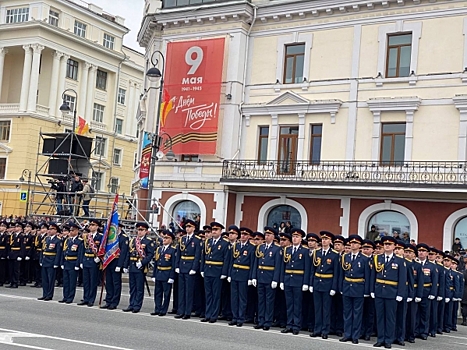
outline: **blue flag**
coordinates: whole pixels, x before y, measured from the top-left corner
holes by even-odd
[[[113,203],[112,210],[104,229],[104,234],[101,245],[99,250],[98,255],[101,259],[103,264],[102,269],[105,269],[110,262],[118,256],[120,252],[119,243],[118,226],[119,222],[118,207],[118,194],[117,194]]]

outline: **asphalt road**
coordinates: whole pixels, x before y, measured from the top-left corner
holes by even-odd
[[[187,320],[177,320],[170,316],[161,317],[149,315],[153,308],[153,298],[146,296],[142,311],[138,314],[124,313],[120,310],[102,310],[95,306],[91,308],[74,304],[61,304],[57,302],[61,296],[61,288],[56,288],[54,301],[44,302],[36,299],[42,292],[36,288],[21,287],[17,289],[0,288],[0,349],[55,349],[59,350],[106,349],[168,349],[172,350],[183,349],[223,350],[228,349],[248,350],[295,349],[351,350],[357,346],[371,348],[376,339],[368,342],[360,341],[359,345],[338,342],[337,337],[331,336],[326,340],[309,337],[307,332],[302,332],[296,336],[280,333],[280,329],[272,329],[268,331],[256,330],[250,325],[245,325],[241,328],[229,327],[225,322],[219,321],[214,324],[201,323],[197,317]],[[446,348],[452,350],[465,350],[467,346],[467,327],[458,325],[459,331],[437,336],[426,341],[417,340],[415,344],[408,344],[404,347],[393,345],[393,349],[437,350]],[[127,285],[124,286],[121,308],[126,307],[128,298]],[[80,287],[75,301],[81,298],[82,292]]]

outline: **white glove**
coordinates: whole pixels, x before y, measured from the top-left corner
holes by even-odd
[[[77,265],[74,269],[75,271],[79,271],[79,267]]]
[[[397,302],[401,302],[403,299],[403,297],[401,296],[396,296],[396,300]]]
[[[22,261],[22,258],[21,257],[17,257],[17,261]]]
[[[284,290],[284,283],[280,283],[280,285],[279,285],[281,290]]]
[[[221,281],[222,279],[226,279],[228,277],[225,275],[221,275],[220,277]]]
[[[449,303],[450,302],[450,298],[445,298],[445,303]]]
[[[439,296],[437,297],[437,301],[441,301],[443,298]]]
[[[95,257],[94,260],[95,263],[100,263],[101,260],[99,259],[101,258]]]
[[[180,273],[180,269],[178,268],[176,268],[175,271],[178,275]]]
[[[121,268],[117,266],[115,269],[115,273],[116,271],[117,273],[121,271]]]
[[[136,266],[139,270],[142,266],[142,265],[141,261],[137,261],[136,264]]]
[[[196,271],[194,270],[190,270],[189,273],[189,275],[195,275],[196,273]]]
[[[252,281],[252,285],[255,287],[257,287],[257,280],[255,279],[250,280]]]
[[[414,301],[417,303],[421,302],[421,298],[417,297],[415,297]]]
[[[204,279],[204,272],[201,272],[201,275]]]
[[[60,266],[62,270],[64,269],[64,265],[62,265]]]
[[[366,298],[370,297],[370,295],[364,295],[364,298]]]
[[[309,287],[309,286],[305,284],[303,285],[302,286],[302,291],[304,292],[308,291]]]
[[[54,265],[53,267],[54,269],[58,268],[58,265]]]
[[[431,295],[429,295],[428,298],[430,300],[434,300],[435,298],[435,296]]]
[[[42,263],[40,263],[40,266],[42,266]]]
[[[30,258],[31,257],[27,256],[25,258],[26,261],[30,260]]]
[[[333,296],[337,293],[333,290],[330,290],[330,294],[329,292],[330,296]]]
[[[123,268],[123,271],[125,274],[129,272],[129,269],[127,268]]]
[[[409,303],[413,301],[413,298],[407,298],[407,303]]]
[[[173,284],[174,282],[174,280],[172,279],[168,279],[168,284]]]
[[[156,278],[154,277],[152,277],[151,280],[155,283],[156,282]]]
[[[252,284],[252,280],[248,280],[248,286],[251,286]]]
[[[271,287],[272,289],[276,289],[277,287],[277,282],[273,281],[271,283]],[[254,281],[254,286],[256,286],[256,280],[252,280]]]
[[[371,298],[373,298],[374,300],[375,296],[374,292],[373,292],[371,293],[370,294]]]
[[[313,293],[313,286],[309,286],[309,292],[312,293]]]
[[[78,266],[82,269],[83,269],[83,265],[82,263]]]
[[[231,283],[231,277],[227,277],[228,284],[229,283]],[[250,282],[249,280],[248,282]]]

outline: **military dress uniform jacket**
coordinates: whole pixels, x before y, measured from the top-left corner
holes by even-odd
[[[438,292],[437,297],[439,297],[443,298],[443,303],[446,296],[446,287],[447,289],[446,283],[447,279],[446,274],[448,272],[446,268],[442,264],[436,263],[437,268],[438,272]]]
[[[461,299],[463,298],[464,290],[464,277],[462,272],[451,270],[453,277],[453,283],[454,289],[453,298]]]
[[[324,257],[322,248],[314,251],[311,260],[310,286],[313,286],[314,291],[324,292],[328,292],[331,290],[338,291],[339,285],[339,276],[341,268],[340,263],[340,255],[334,250],[330,248],[329,249]]]
[[[405,300],[408,298],[414,299],[415,289],[414,285],[415,283],[413,272],[412,269],[413,262],[405,258],[403,258],[405,263],[406,277],[406,287],[405,292],[402,296]]]
[[[423,284],[424,279],[422,267],[420,263],[417,261],[413,260],[412,259],[411,264],[408,265],[409,271],[413,276],[413,294],[412,298],[422,298],[423,296],[423,288],[424,290]],[[411,297],[410,294],[409,297]]]
[[[47,234],[40,234],[38,232],[34,238],[33,247],[34,250],[32,258],[34,260],[40,260],[40,258],[42,250],[43,240],[45,239],[46,235]]]
[[[423,297],[425,298],[430,295],[437,296],[438,282],[438,275],[439,277],[437,266],[431,262],[430,263],[427,259],[425,263],[426,264],[422,264],[423,284]]]
[[[257,246],[255,252],[255,256],[252,277],[252,279],[256,279],[258,283],[265,283],[269,284],[273,281],[279,283],[280,279],[280,275],[282,266],[282,259],[281,248],[273,243],[272,243],[268,249],[266,249],[266,244],[264,243]]]
[[[8,251],[9,239],[10,239],[9,235],[5,232],[2,234],[0,234],[0,259],[6,259],[8,255]]]
[[[8,253],[8,259],[13,260],[17,260],[18,257],[23,258],[25,257],[25,248],[24,239],[22,235],[20,234],[12,234],[9,236]]]
[[[280,283],[284,283],[284,285],[292,287],[300,287],[304,285],[309,285],[310,275],[310,265],[311,263],[308,252],[308,249],[301,246],[298,247],[297,251],[293,254],[293,246],[290,246],[283,249],[283,260],[284,262],[282,266],[280,278]]]
[[[179,268],[180,272],[184,274],[188,274],[190,270],[198,271],[200,267],[200,263],[202,252],[202,240],[197,236],[193,234],[189,240],[187,236],[181,237],[179,245],[178,243],[176,258],[176,268]]]
[[[59,237],[55,236],[47,236],[43,241],[42,251],[40,258],[40,263],[43,268],[49,268],[59,266],[61,262],[62,248],[62,241]]]
[[[127,269],[129,266],[129,238],[127,234],[121,233],[119,236],[119,247],[120,251],[119,256],[115,259],[117,262],[116,268],[117,266],[121,269]]]
[[[34,252],[34,236],[30,233],[23,236],[25,248],[25,257],[33,258]]]
[[[385,254],[381,254],[373,257],[373,264],[370,291],[375,293],[376,297],[387,299],[396,299],[397,296],[404,296],[406,292],[407,272],[406,270],[405,259],[398,257],[394,254],[387,264],[385,261]]]
[[[84,247],[82,238],[78,237],[70,237],[65,239],[63,243],[63,251],[61,259],[61,266],[64,266],[64,270],[73,270],[77,267],[78,269],[82,262],[83,252]]]
[[[91,268],[95,266],[96,264],[97,263],[93,260],[97,257],[97,253],[99,250],[103,235],[99,233],[96,233],[93,238],[93,240],[96,250],[96,252],[94,252],[91,246],[88,241],[88,237],[87,234],[83,234],[82,238],[83,240],[83,247],[84,247],[82,255],[82,263],[84,268]]]
[[[232,281],[242,281],[244,282],[252,279],[254,263],[255,261],[255,247],[247,241],[242,248],[240,242],[235,242],[231,247],[231,255],[229,264],[230,268],[228,273],[228,277],[231,277]]]
[[[212,239],[207,240],[205,246],[204,253],[201,260],[201,271],[204,272],[204,277],[216,277],[220,278],[221,275],[227,276],[229,271],[229,261],[231,252],[229,242],[220,237],[214,245],[214,238],[210,238]]]
[[[345,297],[363,297],[370,294],[370,284],[371,272],[369,258],[361,253],[357,254],[352,262],[352,253],[344,254],[341,258],[340,285],[339,289]]]
[[[153,272],[153,277],[158,281],[166,282],[170,279],[175,280],[175,274],[176,258],[177,250],[173,247],[169,245],[164,251],[164,246],[159,246],[155,251],[155,264]]]
[[[137,237],[131,238],[129,245],[129,272],[137,272],[141,270],[146,274],[148,267],[149,263],[151,262],[154,257],[155,249],[155,244],[149,237],[145,236],[139,240],[140,241],[142,256],[136,247]],[[139,260],[142,265],[141,269],[140,269],[135,265]]]

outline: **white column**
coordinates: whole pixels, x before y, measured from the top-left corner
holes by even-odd
[[[303,161],[305,160],[304,156],[305,150],[305,115],[303,114],[299,114],[299,126],[298,135],[297,156],[297,160],[299,161]]]
[[[64,54],[60,63],[60,69],[59,67],[60,75],[58,82],[58,89],[57,94],[58,100],[55,107],[56,115],[61,115],[61,111],[59,109],[63,102],[62,98],[62,94],[65,89],[66,72],[67,68],[67,63],[70,56],[65,54]]]
[[[57,93],[59,77],[60,58],[64,55],[60,52],[56,51],[52,53],[53,61],[51,79],[49,95],[49,116],[56,116]]]
[[[126,102],[126,111],[125,126],[125,130],[124,134],[133,136],[132,132],[133,126],[136,122],[135,115],[133,114],[134,100],[135,83],[131,80],[129,82],[128,94]]]
[[[377,162],[379,161],[380,144],[381,130],[381,111],[373,111],[373,128],[372,141],[371,160]]]
[[[3,78],[4,62],[5,56],[8,52],[8,49],[4,48],[5,47],[0,47],[0,97],[1,99],[2,88]]]
[[[96,78],[97,66],[93,65],[92,64],[89,72],[88,83],[88,85],[86,99],[87,102],[85,112],[84,118],[90,123],[91,120],[92,122],[92,118],[94,99],[94,94],[95,84]],[[82,113],[84,112],[78,111],[80,112],[82,117],[83,117]]]
[[[33,52],[33,56],[31,74],[30,84],[29,89],[28,103],[27,112],[36,112],[37,94],[39,79],[39,74],[40,64],[41,52],[44,48],[44,46],[38,45],[32,45]]]
[[[278,119],[278,115],[276,114],[272,114],[271,116],[271,120],[270,141],[270,145],[268,155],[268,159],[274,160],[278,160],[278,144],[279,132]]]
[[[84,67],[81,74],[80,91],[78,98],[78,102],[79,104],[76,111],[82,115],[86,112],[86,105],[87,97],[88,81],[89,69],[91,68],[91,64],[87,62],[85,62]]]
[[[25,51],[22,80],[19,111],[24,112],[26,111],[27,107],[29,87],[29,84],[31,72],[32,56],[31,45],[24,45],[23,48]]]
[[[413,125],[414,111],[412,110],[407,110],[406,113],[406,128],[404,156],[404,161],[408,161],[406,162],[412,161],[413,138]]]

